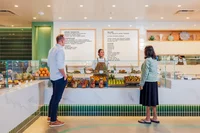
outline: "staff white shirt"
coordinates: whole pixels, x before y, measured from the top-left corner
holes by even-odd
[[[64,69],[65,71],[64,67],[65,69],[65,56],[64,47],[58,44],[55,45],[55,46],[50,49],[48,57],[48,62],[47,62],[50,69],[50,79],[53,81],[63,78],[63,76],[60,72],[59,69]]]

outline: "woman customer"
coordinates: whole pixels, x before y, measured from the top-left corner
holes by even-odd
[[[145,60],[143,64],[142,65],[142,70],[140,86],[140,104],[143,104],[141,105],[146,106],[146,118],[138,121],[139,123],[146,124],[151,124],[151,122],[157,123],[161,123],[158,121],[156,107],[159,104],[158,99],[158,86],[157,81],[158,79],[157,74],[158,76],[157,67],[158,69],[157,64],[156,55],[153,47],[151,46],[146,46],[145,49],[144,53],[145,55]],[[150,109],[153,108],[153,117],[151,120],[150,115]]]

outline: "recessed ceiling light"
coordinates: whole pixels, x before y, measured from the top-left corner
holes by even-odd
[[[179,7],[181,7],[181,5],[176,6]]]
[[[112,17],[109,18],[112,19]]]
[[[13,27],[14,27],[14,25],[10,25]]]
[[[190,17],[186,17],[186,19],[190,19]]]
[[[112,7],[116,7],[116,5],[112,5]]]
[[[18,5],[14,5],[14,7],[20,7]]]
[[[196,27],[196,24],[194,24],[194,27]]]
[[[36,19],[36,17],[33,17],[33,19]]]
[[[135,17],[135,19],[138,19],[138,17]]]
[[[132,25],[129,25],[129,27],[132,27]]]
[[[145,7],[149,7],[149,5],[145,5]]]
[[[62,17],[58,17],[58,19],[62,19]]]
[[[159,18],[162,19],[164,19],[164,17]]]
[[[108,25],[108,27],[111,27],[111,25]]]
[[[84,17],[84,19],[87,19],[87,17]]]
[[[42,16],[43,14],[44,16],[44,12],[41,11],[37,13]]]
[[[47,7],[51,7],[51,5],[47,5]]]
[[[80,5],[80,7],[83,7],[83,5]]]

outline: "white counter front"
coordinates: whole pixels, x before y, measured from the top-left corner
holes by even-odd
[[[108,88],[98,89],[100,88],[92,89],[91,88],[83,89],[80,88],[76,89],[66,88],[63,94],[63,95],[62,99],[60,103],[63,104],[77,104],[81,105],[88,104],[94,105],[103,104],[139,104],[139,98],[140,92],[138,88]],[[168,88],[160,87],[159,90],[159,102],[160,104],[183,105],[199,105],[200,103],[200,80],[175,80],[170,79],[166,80]],[[45,91],[45,98],[44,103],[48,105],[52,94],[52,88],[46,88]]]
[[[40,105],[43,105],[44,100],[43,102],[44,97],[43,96],[45,84],[44,81],[34,81],[31,83],[25,84],[20,86],[14,87],[10,89],[1,89],[0,92],[0,116],[1,120],[0,123],[1,127],[0,132],[3,133],[7,133],[10,131],[34,113],[39,109]]]

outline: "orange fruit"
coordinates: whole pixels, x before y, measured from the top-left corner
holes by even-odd
[[[49,78],[50,74],[50,72],[48,75]]]
[[[47,72],[43,71],[42,70],[42,74],[45,74]]]
[[[46,67],[42,70],[47,71],[48,69]]]
[[[43,77],[45,75],[41,74],[40,73],[40,77]]]
[[[40,71],[43,71],[43,68],[40,68]]]
[[[44,74],[44,77],[47,77],[47,74]]]

